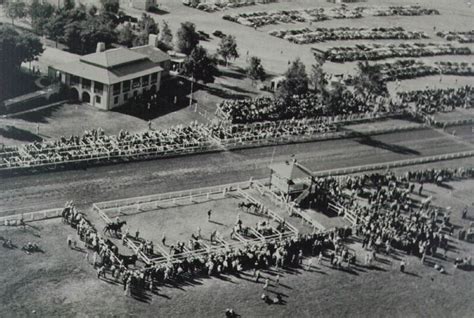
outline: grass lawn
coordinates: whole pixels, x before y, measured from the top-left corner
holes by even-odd
[[[75,235],[74,230],[64,225],[58,220],[32,222],[25,230],[9,227],[0,227],[0,236],[11,238],[19,248],[29,241],[38,242],[45,252],[27,255],[18,248],[8,249],[1,247],[0,267],[2,271],[0,278],[0,311],[4,317],[32,316],[49,317],[97,316],[182,317],[223,317],[223,311],[230,306],[243,317],[344,317],[471,317],[474,310],[474,304],[471,300],[474,281],[473,273],[453,268],[452,262],[455,257],[470,255],[474,252],[473,245],[451,238],[450,243],[453,247],[448,254],[448,260],[428,258],[428,264],[437,263],[445,267],[446,274],[442,274],[413,257],[408,257],[407,274],[398,271],[399,261],[404,255],[397,253],[390,256],[380,255],[374,267],[356,266],[350,271],[339,271],[330,267],[327,260],[309,270],[300,268],[280,271],[280,287],[272,281],[277,271],[266,271],[263,276],[271,279],[269,294],[282,293],[284,305],[267,305],[261,299],[263,282],[255,283],[249,273],[243,273],[240,277],[224,275],[219,278],[198,277],[193,280],[159,287],[158,294],[150,294],[142,301],[125,297],[121,285],[96,279],[95,270],[87,263],[84,253],[67,248],[66,239],[68,234]],[[451,222],[459,226],[468,226],[469,220],[460,220],[459,210],[472,200],[471,191],[474,186],[474,180],[449,182],[450,189],[425,184],[426,193],[435,197],[433,204],[452,208]],[[168,224],[167,233],[179,232],[183,223],[193,228],[193,220],[183,220],[183,214],[168,214],[164,219],[176,219]],[[358,251],[358,264],[362,263],[365,255],[359,243],[355,242],[349,246]],[[474,212],[471,207],[470,218],[474,218]]]

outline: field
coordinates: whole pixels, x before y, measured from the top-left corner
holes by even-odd
[[[263,316],[286,317],[291,315],[301,317],[339,317],[343,316],[362,317],[470,317],[474,308],[471,299],[471,292],[474,281],[472,273],[453,268],[452,261],[456,257],[474,253],[473,246],[454,239],[449,240],[453,248],[448,254],[448,260],[429,258],[427,264],[437,263],[445,267],[447,274],[441,274],[428,265],[422,265],[417,258],[408,257],[407,275],[398,271],[399,258],[406,256],[398,253],[390,256],[380,255],[373,269],[358,264],[349,272],[336,270],[330,267],[327,260],[309,270],[301,268],[289,271],[280,271],[280,287],[271,282],[270,293],[283,293],[284,305],[267,305],[261,301],[262,283],[255,283],[247,272],[239,277],[224,275],[220,278],[199,277],[181,284],[160,287],[156,295],[148,294],[143,302],[124,297],[121,285],[96,279],[95,270],[87,263],[84,252],[69,250],[65,239],[68,234],[75,235],[74,230],[64,225],[58,219],[31,223],[26,229],[5,227],[0,227],[0,236],[11,238],[19,248],[28,241],[38,242],[45,252],[27,255],[18,248],[10,249],[2,248],[0,284],[0,311],[3,317],[34,316],[44,317],[59,316],[65,317],[80,316],[207,317],[222,317],[225,308],[231,307],[243,317],[259,317]],[[459,210],[471,202],[470,191],[474,186],[474,180],[449,182],[450,189],[427,185],[426,192],[435,197],[434,205],[452,207],[451,222],[458,226],[466,226],[470,220],[460,220]],[[179,232],[183,214],[168,214],[168,223],[177,226],[167,231],[170,237],[173,229]],[[363,263],[364,253],[355,241],[349,246],[358,251],[358,263]],[[276,271],[264,272],[264,277],[274,278]],[[469,217],[474,220],[474,212],[471,207]]]

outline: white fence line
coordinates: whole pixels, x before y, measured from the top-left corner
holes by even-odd
[[[237,190],[237,188],[248,188],[249,184],[249,181],[241,182],[200,188],[196,189],[185,190],[137,197],[93,203],[96,207],[105,210],[115,208],[117,209],[128,206],[134,206],[138,209],[145,208],[147,203],[154,203],[155,207],[159,203],[164,203],[171,202],[175,203],[184,200],[189,200],[205,196],[206,198],[210,198],[211,195],[220,195]]]
[[[62,208],[55,208],[57,209],[40,210],[42,211],[30,212],[24,213],[11,215],[0,217],[0,225],[6,225],[6,223],[19,225],[20,220],[23,219],[24,222],[29,222],[42,220],[52,218],[60,217],[63,210]]]

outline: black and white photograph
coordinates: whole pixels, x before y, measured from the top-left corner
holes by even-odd
[[[0,318],[34,317],[287,318],[474,318],[474,17],[473,0],[0,0]]]

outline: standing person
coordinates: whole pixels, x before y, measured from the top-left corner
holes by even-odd
[[[41,125],[37,124],[36,129],[36,134],[39,135],[40,133],[40,126]]]
[[[93,258],[93,266],[96,267],[98,255],[97,251],[94,251]]]
[[[139,239],[139,235],[140,233],[138,228],[137,231],[135,233],[135,239],[138,240]]]
[[[261,274],[259,270],[257,270],[256,273],[256,280],[255,280],[258,284],[260,277],[261,279]]]
[[[211,220],[211,218],[212,210],[210,210],[212,209],[208,210],[207,214],[208,218],[208,222],[212,221]]]
[[[280,280],[280,276],[278,273],[275,279],[275,282],[277,288],[279,285]]]
[[[151,125],[152,127],[152,123],[150,119],[148,122],[148,129],[151,130],[152,130]]]
[[[269,284],[269,279],[267,278],[266,277],[265,282],[263,288],[265,291],[268,290]]]
[[[199,240],[201,237],[201,229],[198,225],[197,230],[197,236]]]
[[[307,271],[310,271],[311,267],[312,269],[313,258],[311,258],[313,257],[309,258],[307,265]]]
[[[421,197],[422,194],[423,188],[423,182],[421,182],[418,192],[418,193]]]
[[[317,261],[318,265],[321,264],[323,257],[323,255],[321,251],[318,256],[318,263]]]
[[[462,211],[462,216],[461,214],[462,219],[465,219],[467,215],[468,209],[467,205]]]

